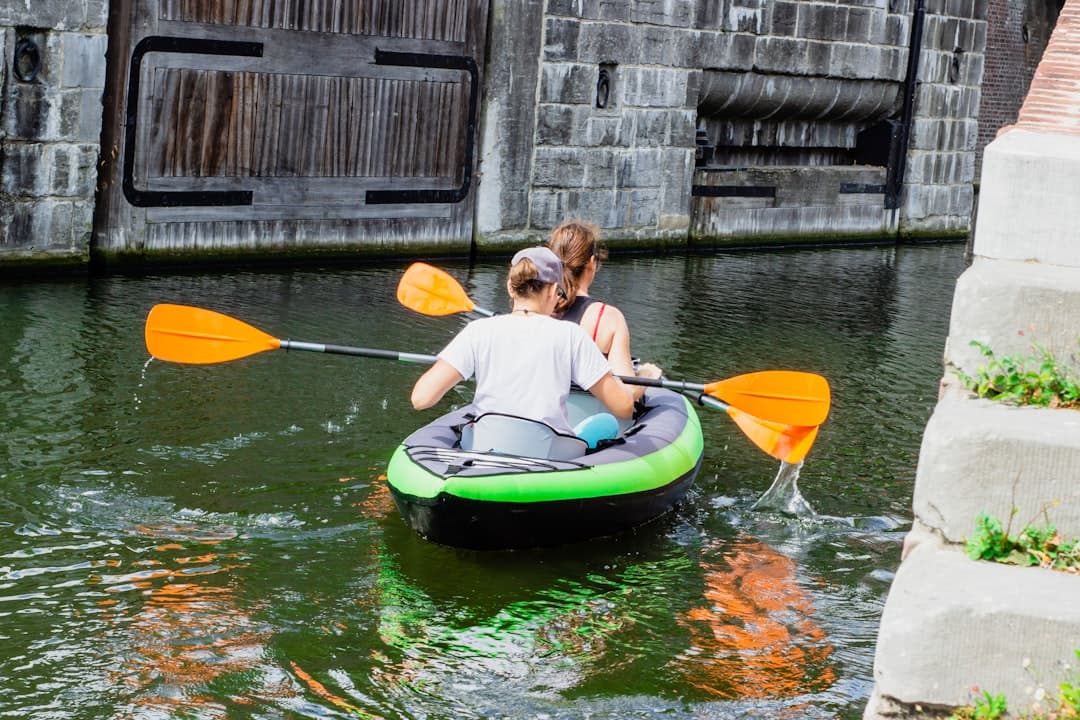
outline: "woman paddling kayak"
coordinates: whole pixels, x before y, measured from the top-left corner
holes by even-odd
[[[572,383],[589,391],[617,418],[630,419],[634,409],[634,394],[613,373],[605,357],[577,324],[561,322],[550,317],[562,293],[563,271],[561,260],[548,248],[534,247],[517,252],[512,261],[507,287],[512,303],[512,312],[471,322],[439,354],[436,363],[415,383],[411,398],[414,409],[427,409],[439,402],[450,388],[473,375],[477,380],[472,412],[478,417],[491,413],[542,422],[561,434],[573,434],[567,413],[567,399]]]

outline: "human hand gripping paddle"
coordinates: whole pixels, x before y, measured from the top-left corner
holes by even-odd
[[[212,364],[230,361],[272,350],[286,349],[387,359],[431,365],[437,359],[432,355],[398,352],[386,350],[278,339],[238,319],[207,309],[177,304],[158,304],[151,309],[145,324],[145,343],[150,354],[157,359],[186,364]],[[704,403],[727,412],[755,445],[773,457],[791,463],[797,463],[805,457],[816,436],[817,426],[794,426],[758,418],[709,396],[702,396]],[[644,382],[643,378],[623,378],[628,383]]]
[[[816,438],[818,426],[824,422],[830,409],[831,395],[827,380],[820,375],[804,372],[775,370],[751,373],[708,383],[695,383],[678,380],[656,379],[619,376],[624,383],[654,387],[662,387],[695,394],[701,404],[726,412],[756,445],[770,455],[785,462],[796,463],[804,458]],[[438,316],[469,312],[491,317],[494,312],[476,306],[456,279],[444,271],[424,263],[413,263],[398,282],[397,297],[403,305],[423,314]]]

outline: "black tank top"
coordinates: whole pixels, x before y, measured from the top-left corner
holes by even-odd
[[[567,321],[573,322],[580,325],[585,310],[592,304],[599,301],[592,297],[579,295],[575,297],[574,301],[568,309],[563,314],[560,319]]]

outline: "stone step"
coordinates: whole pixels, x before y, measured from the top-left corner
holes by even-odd
[[[1004,694],[1014,715],[1031,708],[1040,688],[1049,696],[1056,695],[1059,684],[1080,674],[1075,650],[1080,649],[1080,575],[1032,567],[1025,568],[969,559],[959,546],[943,543],[937,535],[917,525],[906,544],[907,555],[894,578],[882,617],[875,657],[875,691],[864,713],[864,720],[944,716],[952,708],[972,703],[977,690]]]

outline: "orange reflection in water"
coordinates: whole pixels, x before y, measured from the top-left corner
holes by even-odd
[[[689,684],[711,695],[726,698],[756,699],[788,697],[824,690],[836,681],[836,671],[829,660],[833,650],[823,629],[812,619],[815,611],[811,600],[799,585],[794,562],[766,545],[750,540],[740,542],[724,556],[710,557],[722,547],[718,544],[703,549],[702,567],[704,572],[706,605],[692,608],[681,614],[677,620],[690,634],[692,648],[675,659],[677,670]]]
[[[268,627],[252,619],[250,612],[241,608],[227,576],[223,584],[213,584],[234,567],[221,562],[234,559],[211,552],[182,556],[167,556],[184,546],[169,542],[153,548],[159,555],[134,563],[142,569],[128,575],[101,578],[115,597],[99,604],[116,612],[107,641],[113,645],[111,654],[123,659],[110,673],[116,686],[126,688],[127,705],[118,711],[117,717],[147,717],[147,713],[177,718],[194,712],[204,718],[227,718],[229,713],[222,697],[213,697],[209,684],[224,675],[252,670],[261,660],[271,633]],[[123,602],[122,598],[135,591],[142,603]],[[220,539],[200,539],[202,545],[217,545]],[[246,700],[238,696],[230,700],[241,705]]]

